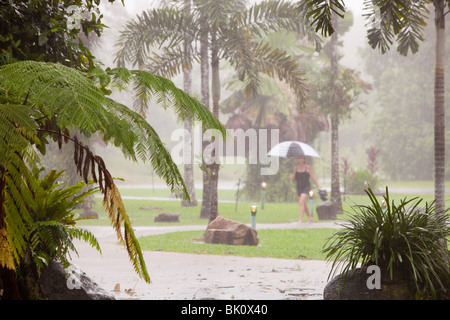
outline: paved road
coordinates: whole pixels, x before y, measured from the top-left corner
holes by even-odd
[[[79,256],[73,255],[72,263],[77,265],[106,290],[113,292],[114,287],[119,283],[121,291],[112,293],[119,299],[164,300],[220,299],[225,300],[289,300],[322,299],[323,289],[327,282],[331,266],[324,261],[293,259],[255,258],[198,254],[186,254],[170,252],[147,251],[143,252],[152,283],[148,284],[138,278],[129,261],[125,248],[117,243],[117,239],[112,227],[90,226],[85,228],[93,232],[100,243],[102,255],[83,242],[75,242]],[[179,231],[204,230],[205,226],[162,226],[134,227],[137,237],[148,235]],[[298,223],[262,224],[257,225],[257,229],[278,228],[340,228],[336,222],[324,222],[298,225]],[[132,295],[125,292],[126,289],[133,289]]]

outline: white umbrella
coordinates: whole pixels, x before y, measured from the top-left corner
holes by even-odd
[[[268,156],[284,157],[289,157],[308,156],[320,158],[319,154],[309,145],[301,142],[295,141],[285,141],[280,143],[275,146],[269,151]]]

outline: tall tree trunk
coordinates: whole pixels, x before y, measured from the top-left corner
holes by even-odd
[[[36,265],[33,259],[31,249],[28,247],[22,258],[20,264],[20,273],[19,288],[23,299],[30,300],[40,300],[44,298],[40,285],[39,280],[39,276]]]
[[[211,64],[212,86],[212,92],[213,114],[218,120],[219,117],[220,86],[219,61],[218,50],[218,46],[216,42],[216,35],[217,34],[213,33],[211,42],[212,46],[211,55]],[[215,161],[209,165],[211,172],[211,196],[210,194],[211,200],[210,206],[211,205],[209,217],[210,221],[214,220],[218,215],[218,190],[219,168],[219,163]],[[216,154],[211,155],[216,159]],[[216,137],[213,139],[217,139],[220,137]],[[215,148],[214,152],[217,150]]]
[[[202,102],[205,107],[209,108],[209,70],[208,39],[208,35],[207,26],[203,25],[202,28],[200,55],[201,83],[201,92]],[[207,166],[203,158],[203,152],[208,143],[207,141],[202,141],[202,162],[203,180],[202,203],[200,217],[200,219],[209,219],[210,215],[211,201],[211,172]],[[203,125],[203,132],[207,129]]]
[[[445,64],[445,18],[444,14],[445,4],[445,0],[434,0],[435,12],[435,26],[436,30],[435,49],[436,56],[435,60],[434,107],[435,124],[434,131],[434,144],[435,148],[434,152],[435,156],[435,199],[436,210],[440,211],[445,209],[445,85],[444,87],[445,80],[444,76]]]
[[[186,145],[184,149],[188,153],[189,161],[184,163],[184,180],[189,197],[189,201],[185,200],[182,200],[181,205],[184,206],[197,206],[197,201],[195,192],[194,177],[194,167],[193,163],[194,159],[193,154],[192,126],[191,120],[187,119],[184,122],[184,129],[188,132],[188,136],[185,137],[184,141]],[[184,91],[190,95],[192,94],[192,69],[189,67],[184,67],[183,70],[183,87]],[[190,58],[191,50],[191,44],[190,40],[185,40],[184,47],[185,55],[187,60],[191,59]],[[184,5],[184,9],[188,15],[191,10],[191,0],[185,0]]]
[[[338,212],[342,212],[342,204],[340,188],[339,156],[339,110],[340,106],[338,104],[339,99],[337,99],[336,94],[332,94],[332,101],[331,122],[331,192],[330,199],[334,204]],[[333,14],[332,21],[334,29],[336,30],[331,37],[330,42],[330,50],[331,72],[332,86],[334,86],[334,82],[338,75],[338,37],[337,26],[338,20],[336,14]]]
[[[340,187],[339,161],[339,120],[338,115],[332,113],[331,118],[331,157],[332,161],[331,176],[331,193],[330,198],[338,212],[339,213],[343,212],[342,205]]]
[[[186,144],[190,144],[185,146],[184,150],[188,152],[189,159],[190,159],[189,163],[184,163],[184,173],[183,177],[189,197],[189,200],[182,200],[180,204],[184,207],[193,207],[198,205],[195,192],[194,173],[194,159],[193,155],[192,124],[190,120],[186,119],[184,122],[184,128],[186,131],[186,135],[184,140]]]

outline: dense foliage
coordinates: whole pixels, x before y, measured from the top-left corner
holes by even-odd
[[[45,153],[45,145],[50,137],[61,143],[75,143],[74,162],[86,183],[91,179],[99,183],[100,189],[104,195],[104,207],[108,211],[119,239],[125,243],[135,268],[140,275],[149,280],[143,259],[129,219],[117,188],[102,159],[95,155],[69,132],[75,127],[88,136],[96,132],[100,134],[105,141],[110,141],[120,148],[126,156],[134,160],[150,161],[155,170],[165,181],[172,190],[186,196],[183,180],[176,166],[155,131],[141,116],[104,94],[108,92],[107,85],[122,87],[132,84],[137,88],[142,99],[147,99],[151,94],[156,94],[161,102],[174,107],[179,114],[193,119],[198,118],[217,128],[221,128],[220,123],[198,102],[175,87],[171,81],[142,71],[134,71],[121,68],[105,71],[98,68],[87,74],[58,64],[25,61],[5,65],[0,68],[0,81],[3,87],[0,93],[2,113],[0,147],[5,151],[0,156],[0,165],[5,183],[4,191],[6,202],[7,237],[2,239],[0,248],[4,248],[6,243],[14,243],[8,250],[1,252],[2,264],[14,269],[13,257],[19,256],[25,249],[26,244],[21,239],[29,238],[29,230],[25,228],[11,228],[20,225],[29,218],[30,197],[26,187],[32,179],[31,171],[38,162],[37,151],[28,147],[35,144],[38,150]],[[121,230],[122,224],[125,231],[123,236]]]
[[[94,58],[84,42],[90,34],[101,35],[102,30],[106,27],[102,22],[103,16],[99,9],[100,0],[31,0],[29,1],[1,1],[0,6],[0,64],[4,64],[12,57],[18,60],[27,60],[56,62],[79,69],[92,69],[94,65]],[[113,3],[116,0],[108,0]]]
[[[324,250],[327,254],[327,259],[333,260],[332,270],[330,275],[340,267],[345,275],[356,269],[359,264],[363,266],[373,264],[389,274],[391,280],[409,280],[415,284],[416,296],[421,298],[432,297],[436,298],[441,294],[445,293],[450,282],[450,252],[446,249],[445,240],[450,234],[450,228],[445,221],[449,218],[446,213],[436,211],[433,203],[426,203],[420,207],[422,199],[417,198],[401,200],[399,204],[390,199],[387,187],[386,194],[383,198],[383,202],[379,202],[370,188],[366,191],[370,201],[370,205],[355,205],[356,214],[350,217],[348,223],[343,224],[343,228],[333,235],[328,241]]]
[[[11,1],[7,4],[2,2],[0,9],[1,20],[15,22],[1,25],[0,82],[0,221],[0,288],[4,298],[40,298],[36,271],[55,257],[67,265],[67,253],[77,250],[72,243],[73,238],[81,238],[98,247],[93,235],[74,227],[73,207],[87,195],[80,190],[81,184],[63,189],[57,188],[53,179],[60,176],[53,171],[42,180],[35,174],[41,169],[39,155],[46,153],[46,145],[53,139],[60,147],[64,144],[74,144],[73,164],[84,184],[97,183],[103,196],[103,204],[119,240],[125,245],[135,271],[146,281],[150,281],[145,262],[117,187],[104,161],[77,137],[78,133],[88,137],[94,134],[119,148],[128,159],[149,162],[173,192],[188,197],[180,172],[155,131],[144,118],[124,105],[110,98],[112,91],[133,89],[137,98],[147,102],[151,100],[175,111],[181,118],[203,121],[206,126],[224,131],[218,120],[200,103],[176,87],[171,81],[144,71],[121,68],[105,70],[98,66],[81,39],[93,31],[100,35],[102,28],[98,9],[99,1],[29,1],[28,5]],[[71,5],[81,9],[80,18],[81,30],[69,27]],[[18,293],[16,280],[24,282],[25,291]],[[29,17],[33,12],[38,13],[35,21]],[[91,18],[83,18],[87,12]],[[24,29],[23,24],[32,23]]]

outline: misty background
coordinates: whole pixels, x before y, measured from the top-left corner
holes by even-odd
[[[382,55],[368,47],[367,43],[362,1],[346,1],[346,5],[353,14],[353,24],[349,31],[341,38],[342,44],[340,51],[341,58],[340,63],[361,73],[361,78],[373,86],[373,90],[368,94],[363,94],[361,99],[364,107],[360,110],[352,112],[351,119],[344,120],[339,126],[340,159],[346,158],[354,170],[367,167],[368,157],[366,150],[373,145],[379,150],[377,161],[377,178],[384,183],[393,180],[433,180],[432,120],[433,108],[432,89],[427,88],[432,86],[433,59],[426,47],[434,45],[428,40],[422,44],[417,56],[425,56],[425,61],[420,67],[430,69],[418,70],[418,75],[414,78],[409,75],[405,75],[403,86],[411,90],[395,93],[395,84],[400,85],[394,76],[402,73],[402,63],[407,60],[397,54],[394,47],[388,54]],[[125,7],[119,2],[112,4],[102,2],[103,21],[108,26],[96,47],[91,51],[106,67],[115,67],[114,60],[118,48],[116,44],[120,32],[128,21],[149,8],[151,2],[144,0],[125,1]],[[135,163],[124,159],[122,153],[111,146],[97,145],[96,150],[104,159],[113,176],[123,178],[125,184],[152,186],[161,186],[163,182],[153,173],[150,164]],[[155,105],[149,107],[147,118],[169,150],[178,142],[170,140],[172,132],[178,128],[183,128],[183,123],[177,119],[171,110],[165,110],[159,106]],[[311,145],[321,154],[321,159],[310,161],[322,185],[328,189],[331,173],[330,130],[320,133]],[[416,132],[408,132],[398,126],[406,134],[418,142],[407,147],[417,153],[412,160],[405,150],[399,147],[405,145],[405,140],[383,136],[386,131],[385,125],[393,118],[392,126],[405,122],[400,110],[418,114],[417,121],[421,121],[420,125],[415,126]],[[219,177],[219,188],[234,188],[245,171],[245,165],[232,164],[221,166]],[[195,66],[193,72],[192,87],[194,96],[200,97],[200,80],[199,67]],[[132,107],[133,96],[125,92],[113,93],[114,99]],[[197,165],[194,169],[196,188],[202,185],[201,169]],[[424,152],[430,154],[426,156],[417,155],[418,144],[425,145]],[[423,111],[417,112],[412,108],[418,98]],[[171,80],[182,89],[182,75]],[[419,161],[414,168],[405,168],[404,162]],[[230,93],[223,89],[221,101],[225,100]],[[221,114],[220,120],[225,123],[229,115]],[[221,72],[221,83],[227,76],[226,72]],[[410,64],[419,63],[409,56]],[[395,101],[395,96],[401,97],[399,101]],[[402,102],[406,110],[400,109]],[[397,107],[399,111],[395,114]]]

